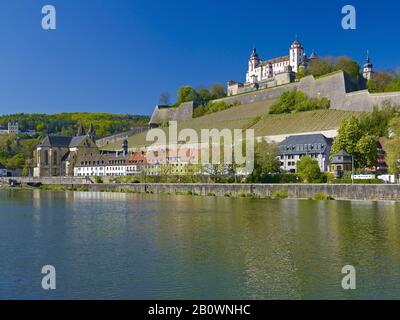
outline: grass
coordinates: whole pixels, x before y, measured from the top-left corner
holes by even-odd
[[[187,128],[195,129],[200,138],[201,129],[216,129],[220,130],[225,128],[230,129],[254,129],[256,136],[266,136],[317,131],[328,130],[334,130],[339,128],[341,121],[353,115],[360,116],[364,113],[338,110],[318,110],[287,114],[268,115],[268,111],[272,104],[276,102],[276,99],[270,99],[248,104],[241,105],[219,112],[184,121],[178,122],[178,131]],[[146,141],[146,131],[134,135],[128,138],[129,147],[141,147],[150,145],[154,142]],[[106,150],[121,150],[121,141],[117,141],[116,143],[105,146]],[[165,133],[168,140],[168,128],[161,128]]]
[[[335,130],[339,128],[342,121],[353,115],[358,117],[362,115],[362,112],[356,112],[337,110],[313,110],[315,111],[310,111],[287,114],[266,115],[251,128],[255,130],[255,136],[267,136],[284,134],[308,132],[328,130]]]

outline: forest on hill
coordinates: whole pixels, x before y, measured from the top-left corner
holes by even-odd
[[[99,113],[82,113],[78,112],[76,113],[42,114],[28,114],[24,113],[9,115],[4,115],[0,116],[0,127],[7,127],[8,122],[18,122],[20,131],[24,131],[33,130],[37,132],[37,135],[42,136],[48,134],[70,136],[75,135],[81,123],[86,131],[91,123],[92,123],[96,132],[96,137],[99,138],[111,135],[128,130],[133,127],[147,124],[149,120],[149,116],[138,115]]]
[[[96,131],[96,137],[100,138],[128,130],[136,126],[147,125],[149,121],[149,117],[140,115],[126,115],[103,113],[70,113],[48,114],[22,114],[4,115],[0,116],[0,127],[7,128],[8,122],[18,122],[20,131],[25,132],[31,130],[37,132],[33,135],[21,134],[18,137],[14,134],[0,134],[0,163],[10,170],[23,169],[23,174],[28,174],[28,168],[32,166],[33,162],[32,158],[34,149],[46,134],[56,135],[75,136],[80,125],[87,131],[91,123]]]

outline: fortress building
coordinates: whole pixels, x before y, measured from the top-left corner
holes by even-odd
[[[230,81],[228,83],[228,87],[227,91],[229,96],[250,91],[257,89],[263,89],[289,83],[295,81],[295,74],[302,68],[306,68],[310,60],[318,58],[315,52],[308,58],[303,47],[296,37],[289,49],[289,55],[262,61],[257,53],[256,48],[254,48],[248,62],[248,70],[246,74],[246,83],[241,83]]]
[[[267,60],[262,60],[257,53],[255,47],[253,50],[248,61],[248,69],[246,75],[246,83],[241,83],[233,81],[228,81],[227,88],[227,95],[232,96],[238,94],[249,92],[260,89],[264,89],[294,82],[296,78],[296,73],[302,69],[306,69],[311,61],[318,58],[317,54],[314,52],[308,57],[305,52],[304,48],[297,38],[296,38],[290,46],[288,55]],[[363,68],[363,75],[366,80],[372,79],[373,71],[373,66],[367,53],[367,58]]]

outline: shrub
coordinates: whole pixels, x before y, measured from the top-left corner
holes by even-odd
[[[334,200],[334,199],[325,193],[323,192],[319,192],[315,194],[314,195],[313,200]]]
[[[272,199],[283,199],[288,198],[288,190],[283,189],[281,190],[276,190],[272,191],[271,196]]]
[[[215,197],[217,195],[214,193],[210,192],[206,195]]]
[[[271,106],[269,110],[269,114],[278,114],[295,112],[299,112],[324,109],[329,109],[330,105],[330,100],[327,98],[310,98],[303,92],[299,90],[288,92],[284,92],[280,97],[278,102]]]
[[[103,181],[102,177],[98,176],[95,176],[95,183],[103,183]]]

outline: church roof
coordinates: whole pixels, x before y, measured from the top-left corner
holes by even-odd
[[[313,51],[310,57],[310,59],[314,59],[318,58],[318,56],[315,51]]]
[[[47,135],[44,139],[39,145],[39,146],[44,147],[53,147],[68,148],[71,141],[71,137],[59,136],[53,136]]]
[[[83,135],[84,136],[78,136],[72,137],[71,142],[70,140],[69,147],[72,148],[77,147],[84,141],[87,136]]]
[[[88,137],[86,136],[75,136],[71,138],[72,137],[60,136],[55,136],[47,135],[44,139],[39,145],[41,147],[51,147],[66,148],[70,148],[77,147]]]

